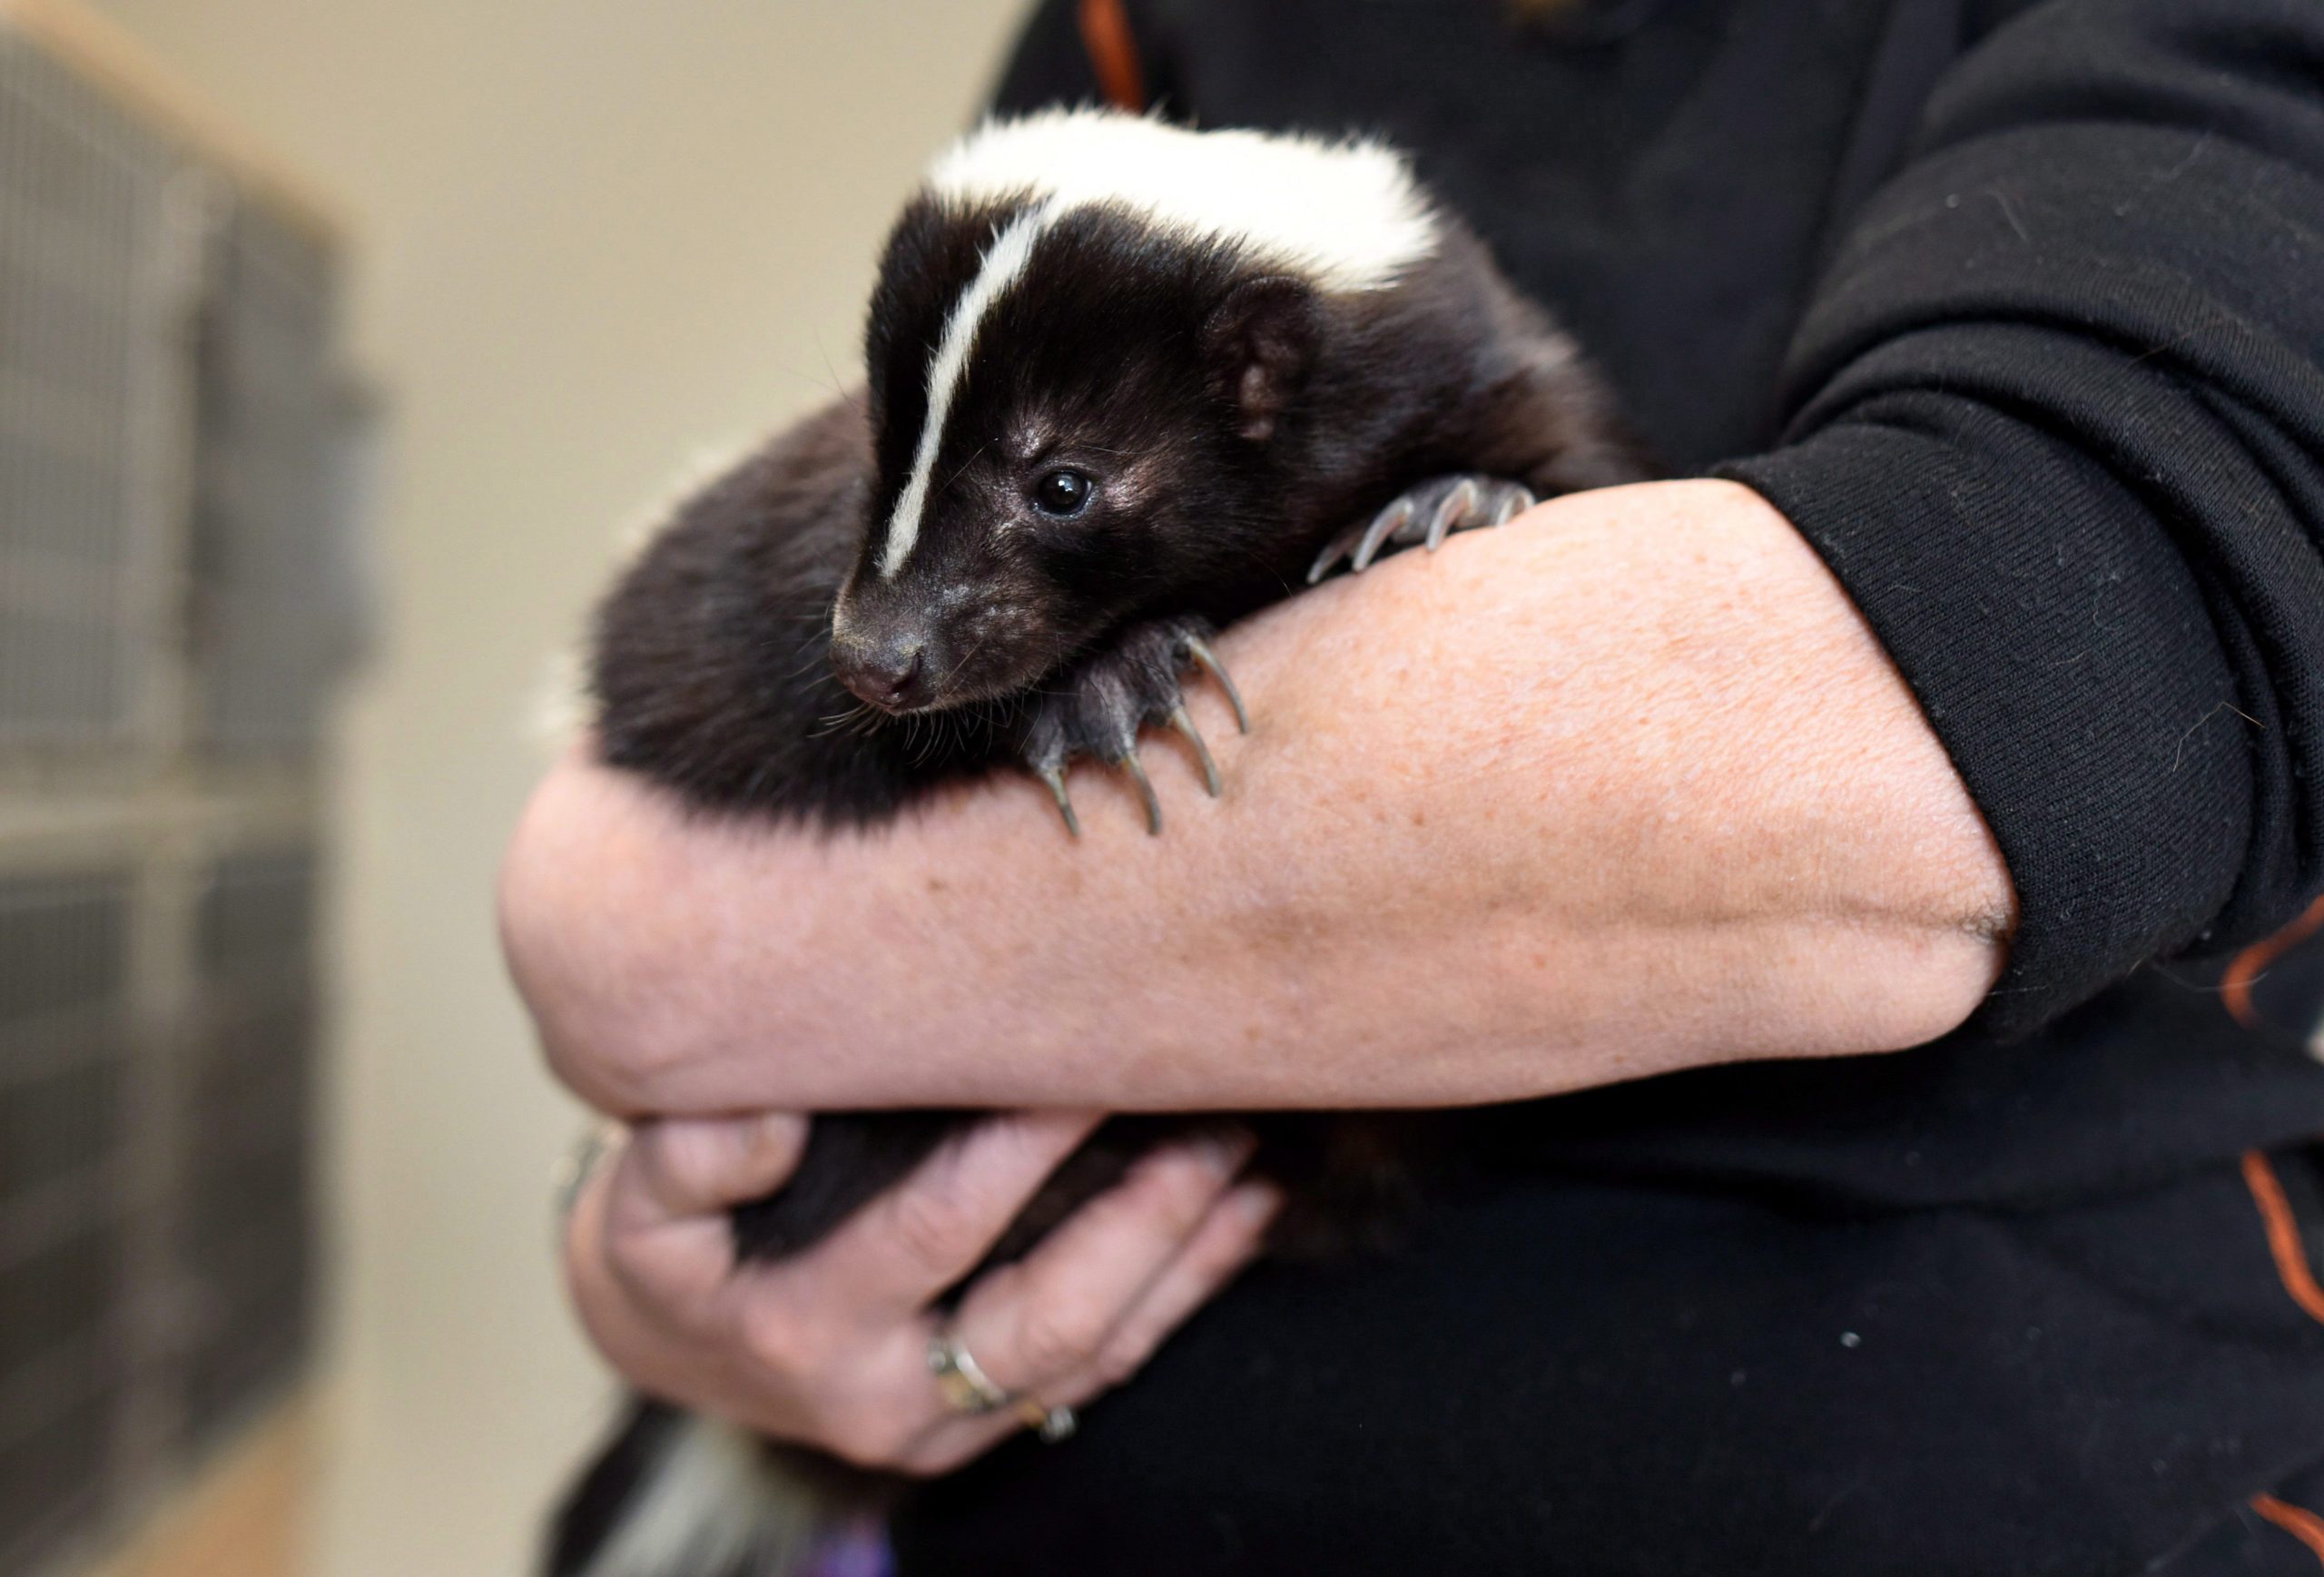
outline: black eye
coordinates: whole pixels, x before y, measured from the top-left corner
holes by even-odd
[[[1057,469],[1045,474],[1035,483],[1032,497],[1035,507],[1044,515],[1062,518],[1077,516],[1086,508],[1096,490],[1095,481],[1085,474],[1070,469]]]

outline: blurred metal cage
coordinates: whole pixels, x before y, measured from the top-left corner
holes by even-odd
[[[197,359],[201,439],[196,453],[194,543],[201,694],[194,712],[202,744],[221,753],[300,754],[311,748],[328,681],[343,654],[344,626],[335,620],[332,537],[317,525],[330,518],[330,459],[336,434],[347,417],[328,358],[334,277],[330,254],[319,241],[255,209],[241,208],[220,226],[209,253],[206,310]]]
[[[318,775],[329,692],[350,651],[344,455],[354,406],[333,354],[340,256],[329,228],[40,21],[49,1],[0,0],[0,1573],[64,1572],[298,1378],[310,1343],[317,1246],[311,1143],[322,1005],[315,938],[326,868]]]
[[[133,884],[119,872],[0,882],[0,1551],[25,1552],[60,1538],[103,1511],[113,1440],[132,1345],[125,1328],[127,1084],[133,1076],[127,952]]]
[[[20,44],[0,44],[0,750],[125,743],[134,718],[139,426],[150,417],[140,388],[155,310],[155,267],[172,166],[169,147],[59,65]]]
[[[183,1424],[198,1443],[236,1424],[245,1403],[280,1378],[307,1347],[313,1232],[310,1136],[315,1068],[315,986],[310,957],[317,893],[311,853],[236,855],[211,872],[196,903],[194,937],[202,1009],[182,1087],[186,1115],[179,1244],[193,1267],[183,1346]]]

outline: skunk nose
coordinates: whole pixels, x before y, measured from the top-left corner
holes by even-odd
[[[861,699],[888,711],[906,710],[923,702],[924,648],[917,638],[872,643],[835,642],[832,650],[833,668],[844,685]]]

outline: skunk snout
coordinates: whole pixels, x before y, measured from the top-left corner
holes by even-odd
[[[884,712],[900,715],[950,709],[1009,694],[1039,676],[1035,666],[1055,645],[1040,638],[1046,633],[1021,590],[999,590],[987,580],[966,578],[943,586],[884,583],[867,576],[852,579],[835,600],[830,630],[830,660],[835,676],[855,697]]]
[[[867,703],[891,712],[907,712],[927,704],[931,697],[924,641],[915,633],[901,631],[867,634],[842,627],[834,630],[831,658],[835,674],[849,690]]]

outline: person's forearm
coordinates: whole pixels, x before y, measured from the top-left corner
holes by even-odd
[[[688,1111],[928,1104],[1154,1108],[1453,1104],[1523,1098],[1717,1060],[1896,1049],[1937,1036],[1969,1014],[1999,971],[2013,896],[1993,842],[1909,694],[1816,557],[1758,496],[1728,483],[1671,483],[1581,496],[1296,598],[1229,633],[1221,648],[1254,709],[1254,733],[1236,739],[1223,704],[1196,702],[1229,787],[1210,803],[1175,738],[1150,738],[1145,753],[1170,819],[1151,839],[1123,785],[1098,769],[1075,774],[1084,837],[1063,837],[1039,785],[1008,774],[946,795],[877,833],[835,837],[680,820],[662,797],[577,761],[551,776],[521,830],[503,891],[511,956],[561,1074],[614,1110]]]

